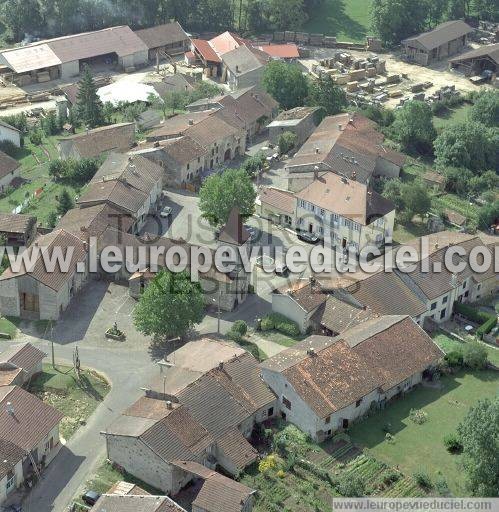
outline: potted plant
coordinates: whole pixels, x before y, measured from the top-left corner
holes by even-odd
[[[126,336],[124,332],[119,329],[116,322],[114,322],[113,326],[106,331],[105,334],[106,338],[115,340],[122,341],[126,339]]]

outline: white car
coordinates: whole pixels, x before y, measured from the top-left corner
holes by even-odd
[[[275,270],[275,274],[282,276],[287,276],[289,272],[289,269],[285,263],[281,262],[276,262],[274,272]]]
[[[160,217],[164,218],[168,218],[171,214],[172,212],[172,208],[168,206],[166,206],[161,210],[160,215]]]

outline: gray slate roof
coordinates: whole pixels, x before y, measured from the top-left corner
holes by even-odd
[[[432,30],[404,40],[401,43],[417,43],[422,47],[429,51],[442,45],[448,42],[468,34],[474,30],[462,20],[453,20],[440,24]]]

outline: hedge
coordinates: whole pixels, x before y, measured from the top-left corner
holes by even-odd
[[[263,318],[260,325],[262,331],[268,331],[274,329],[288,336],[293,337],[300,335],[300,331],[297,323],[278,313],[271,313]]]
[[[460,314],[464,317],[468,319],[477,323],[481,324],[477,329],[476,333],[479,338],[483,338],[483,335],[488,333],[496,326],[497,322],[497,315],[492,315],[478,310],[468,305],[460,303],[456,303],[454,307],[455,307],[455,312]]]

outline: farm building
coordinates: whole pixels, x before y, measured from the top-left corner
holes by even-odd
[[[455,20],[443,23],[439,25],[432,30],[406,39],[402,41],[403,52],[408,60],[425,66],[453,55],[461,51],[467,45],[467,35],[474,31],[471,27],[461,20]]]
[[[461,70],[468,75],[481,73],[485,70],[489,70],[496,73],[499,69],[499,43],[491,45],[484,46],[461,55],[449,60],[450,66]]]
[[[108,68],[112,66],[129,71],[146,64],[148,60],[148,49],[144,42],[127,26],[116,26],[97,31],[71,35],[37,42],[26,46],[9,49],[0,53],[0,64],[5,77],[21,86],[58,79],[68,79],[78,75],[84,65],[95,66],[104,65]]]
[[[160,58],[162,53],[168,55],[176,55],[184,53],[189,49],[190,43],[190,39],[178,22],[173,22],[136,31],[135,33],[144,43],[147,46],[149,59],[154,60],[159,56]]]

